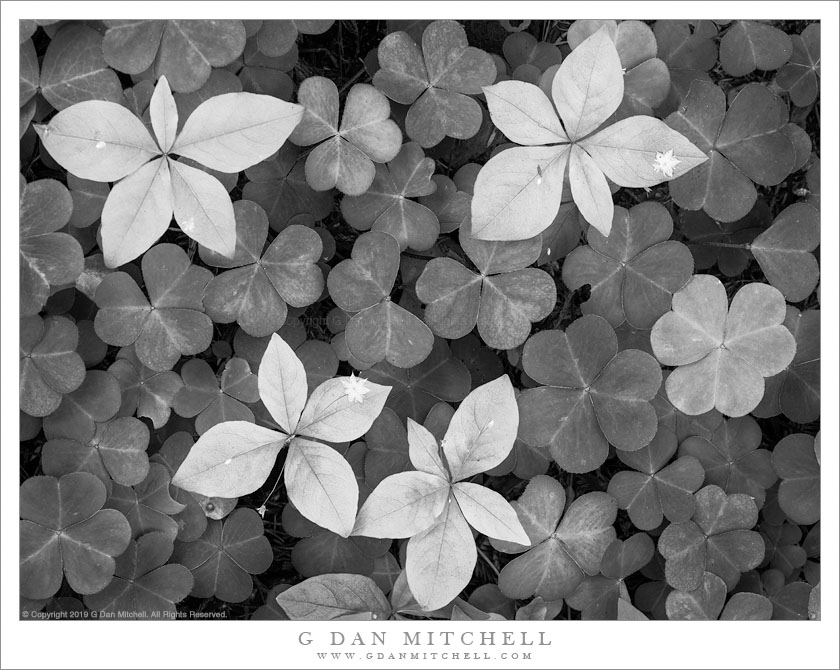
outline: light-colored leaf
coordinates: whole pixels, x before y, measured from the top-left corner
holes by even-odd
[[[281,428],[291,434],[295,432],[308,395],[306,372],[302,363],[292,349],[276,332],[271,338],[260,363],[258,382],[260,398],[271,415]]]
[[[682,135],[658,119],[648,116],[635,116],[622,120],[582,140],[580,144],[590,155],[599,169],[616,184],[627,187],[646,187],[679,177],[709,159],[704,153]],[[670,174],[657,169],[657,154],[668,153],[677,161]]]
[[[467,482],[458,482],[453,487],[455,498],[465,518],[475,529],[491,538],[515,543],[521,545],[530,546],[530,538],[523,528],[513,507],[499,494],[486,487]]]
[[[563,194],[563,181],[569,157],[569,145],[547,147],[516,147],[503,151],[492,158],[482,167],[476,180],[472,208],[472,234],[476,239],[489,240],[511,240],[528,239],[541,232],[551,224],[560,207]]]
[[[229,173],[243,170],[267,158],[281,147],[302,118],[304,110],[302,106],[284,101],[274,97],[243,92],[235,92],[212,97],[204,102],[190,115],[171,149],[173,153],[195,160],[209,168]]]
[[[114,182],[131,174],[150,160],[161,153],[145,126],[136,116],[123,106],[108,101],[92,100],[76,104],[60,112],[45,125],[35,126],[36,131],[52,157],[71,173],[81,178],[102,182]]]
[[[305,407],[298,423],[297,433],[301,435],[333,442],[344,442],[356,439],[366,433],[383,408],[391,387],[379,385],[362,378],[356,378],[355,383],[369,389],[369,393],[362,395],[361,401],[352,399],[347,385],[351,378],[343,377],[336,377],[325,382],[315,389]]]
[[[371,578],[363,575],[339,573],[312,577],[278,594],[276,600],[291,620],[324,621],[359,614],[371,614],[373,619],[386,620],[391,612],[391,607],[381,590]]]
[[[330,446],[295,437],[291,444],[285,464],[285,481],[289,499],[302,515],[321,526],[343,537],[349,537],[352,531],[357,510],[359,492],[354,473],[347,460]]]
[[[160,149],[165,153],[169,152],[175,140],[178,124],[178,110],[166,77],[162,75],[156,86],[149,105],[150,120]]]
[[[117,183],[111,191],[103,207],[101,232],[104,260],[107,267],[116,268],[138,257],[152,246],[164,234],[173,216],[172,191],[169,162],[165,157],[148,163],[127,178]]]
[[[429,474],[447,478],[448,474],[445,469],[441,458],[438,443],[435,437],[427,428],[408,417],[407,422],[407,436],[409,447],[409,454],[411,462],[418,470]]]
[[[513,446],[519,425],[519,414],[511,382],[508,376],[504,375],[473,390],[462,402],[453,416],[442,443],[453,482],[459,481],[496,466],[506,458]]]
[[[423,472],[410,471],[396,474],[388,477],[380,483],[367,499],[359,512],[353,531],[354,535],[381,538],[396,538],[411,537],[428,529],[442,513],[450,492],[449,482],[438,475],[433,475]]]
[[[173,477],[172,484],[185,490],[211,497],[233,498],[247,495],[262,486],[273,468],[278,453],[283,447],[288,436],[283,433],[267,429],[246,421],[230,421],[213,426],[199,438]]]
[[[200,244],[229,258],[234,255],[236,246],[236,226],[233,208],[228,192],[214,176],[178,161],[170,161],[174,215],[179,226],[186,234]]]
[[[540,145],[564,142],[568,142],[568,138],[563,130],[556,112],[550,100],[536,85],[511,80],[500,82],[491,86],[483,88],[493,123],[513,142],[524,145]]]
[[[618,52],[605,26],[580,44],[562,63],[552,83],[552,97],[568,136],[573,140],[581,139],[601,125],[618,108],[624,93],[623,72]]]
[[[406,573],[410,590],[423,610],[428,611],[442,607],[454,599],[469,582],[477,559],[477,552],[471,531],[458,506],[450,502],[437,523],[426,531],[411,538],[408,543],[406,558]]]

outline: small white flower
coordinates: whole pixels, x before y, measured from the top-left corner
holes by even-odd
[[[267,511],[267,507],[263,504],[256,510],[262,519],[265,515]]]
[[[352,374],[349,378],[340,379],[344,389],[344,393],[350,402],[362,403],[364,400],[364,396],[372,390],[366,387],[367,380]]]
[[[666,177],[671,178],[674,176],[674,169],[681,161],[674,157],[673,150],[669,150],[666,152],[656,152],[656,159],[652,165],[655,171],[659,172]]]

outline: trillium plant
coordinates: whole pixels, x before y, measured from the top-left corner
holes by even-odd
[[[131,20],[20,20],[19,25],[19,412],[4,402],[3,426],[19,428],[19,585],[21,618],[225,619],[347,621],[547,621],[546,637],[567,620],[815,620],[821,618],[821,336],[838,337],[821,326],[821,256],[821,21],[810,19],[536,20],[172,19],[141,16]],[[751,661],[779,664],[801,639],[751,648]],[[71,665],[94,665],[95,639]]]

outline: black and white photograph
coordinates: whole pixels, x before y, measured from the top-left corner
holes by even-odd
[[[40,3],[3,2],[3,667],[503,668],[837,667],[838,581],[838,3],[440,3]],[[18,178],[18,255],[13,254],[12,187]],[[13,110],[15,69],[19,83],[16,157]],[[17,408],[11,378],[17,348]]]

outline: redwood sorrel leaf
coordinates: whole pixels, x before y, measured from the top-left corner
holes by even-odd
[[[737,417],[745,415],[758,405],[764,393],[764,378],[778,373],[790,363],[795,353],[795,339],[782,324],[785,317],[785,302],[780,292],[769,285],[753,283],[740,288],[728,308],[725,288],[718,279],[710,275],[696,275],[674,296],[672,309],[658,320],[651,332],[651,343],[655,354],[662,364],[679,366],[668,378],[666,385],[668,397],[676,408],[690,415],[702,414],[714,408],[729,416]]]
[[[755,21],[737,21],[727,31],[720,43],[720,62],[727,74],[736,77],[747,75],[756,69],[766,70],[776,70],[787,62],[793,51],[792,39],[783,31],[775,27]]]
[[[784,437],[773,449],[772,460],[773,467],[781,479],[778,495],[779,505],[788,517],[797,524],[808,525],[815,523],[820,520],[820,465],[814,447],[815,439],[801,432]]]
[[[799,107],[806,107],[814,102],[819,92],[819,81],[821,69],[821,56],[820,23],[811,23],[804,29],[800,35],[791,35],[792,47],[792,53],[787,64],[783,65],[777,73],[775,81],[782,89],[787,90],[793,103]]]

